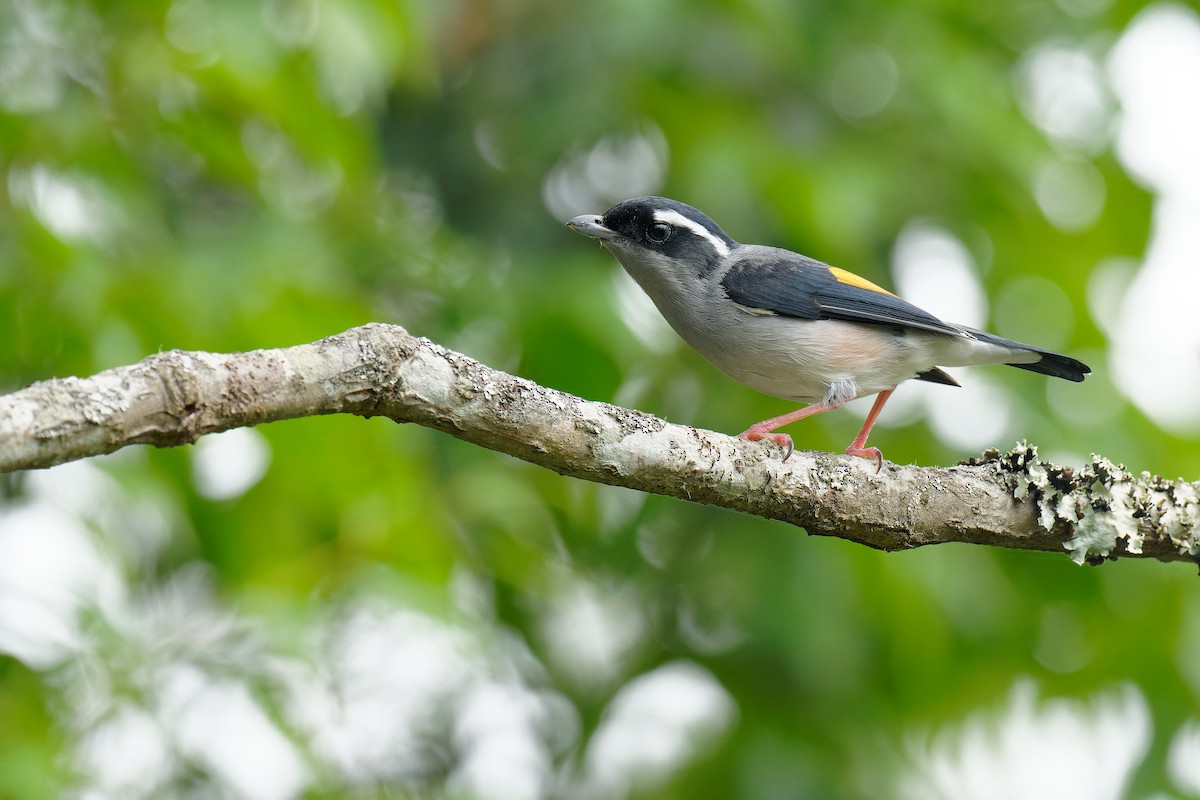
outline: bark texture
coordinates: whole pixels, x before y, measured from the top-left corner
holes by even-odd
[[[1134,556],[1173,560],[1197,560],[1198,484],[1134,475],[1100,457],[1078,472],[1038,461],[1034,447],[1024,445],[1004,455],[992,451],[968,464],[939,469],[886,463],[879,474],[867,460],[800,450],[784,463],[779,447],[669,423],[645,413],[575,397],[499,371],[391,325],[369,324],[310,344],[233,354],[169,351],[86,378],[51,379],[0,397],[0,472],[41,468],[138,444],[166,447],[190,443],[207,433],[302,416],[348,413],[423,425],[571,476],[728,508],[801,526],[812,534],[839,537],[888,551],[938,543],[959,542],[1068,553],[1079,562]]]

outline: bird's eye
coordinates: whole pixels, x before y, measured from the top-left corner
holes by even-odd
[[[656,222],[649,227],[646,234],[648,239],[652,242],[660,244],[666,242],[670,237],[672,233],[672,228],[668,223]]]

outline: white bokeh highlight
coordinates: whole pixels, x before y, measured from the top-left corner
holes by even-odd
[[[239,797],[261,800],[287,800],[297,797],[311,779],[298,748],[278,729],[242,682],[231,678],[217,678],[187,663],[167,665],[158,675],[158,691],[162,717],[169,722],[172,740],[185,759],[202,765]]]
[[[1116,153],[1128,170],[1155,193],[1151,238],[1140,270],[1128,286],[1110,334],[1112,366],[1119,390],[1158,425],[1182,435],[1200,429],[1200,316],[1195,311],[1200,292],[1200,125],[1200,16],[1179,4],[1159,4],[1146,9],[1135,18],[1114,47],[1108,65],[1112,83],[1122,107]]]
[[[658,668],[627,683],[612,701],[588,748],[585,761],[591,785],[604,791],[600,796],[625,797],[631,789],[646,791],[659,786],[672,774],[727,730],[735,717],[735,706],[731,697],[709,672],[693,662],[677,661]]]
[[[944,443],[959,450],[971,451],[997,446],[1011,438],[1011,397],[983,370],[972,370],[964,375],[955,375],[960,379],[961,388],[932,385],[926,391],[928,423],[937,438]]]
[[[1017,68],[1017,97],[1026,116],[1054,142],[1066,150],[1090,155],[1099,153],[1110,140],[1112,105],[1101,65],[1093,55],[1085,50],[1052,43],[1033,49],[1022,58]]]
[[[111,202],[99,181],[91,177],[54,170],[44,164],[37,164],[27,169],[14,166],[8,173],[8,191],[14,201],[30,210],[47,229],[62,241],[70,243],[101,240],[109,233],[116,221],[117,207]]]
[[[0,514],[0,652],[7,653],[35,668],[49,668],[69,657],[81,645],[77,616],[89,599],[94,599],[100,581],[105,580],[108,566],[96,551],[87,531],[78,519],[48,506],[34,504]]]
[[[1052,350],[1063,350],[1068,347],[1075,320],[1074,303],[1062,286],[1050,276],[1025,274],[1005,281],[993,298],[991,332],[1020,341],[1034,342],[1040,347]]]
[[[558,588],[542,619],[541,632],[552,661],[581,688],[597,691],[618,682],[645,635],[642,604],[632,590],[618,587],[602,587],[580,580],[567,580]]]
[[[1039,207],[1049,222],[1060,230],[1071,233],[1083,231],[1093,226],[1098,220],[1104,208],[1106,197],[1106,185],[1100,171],[1088,161],[1080,159],[1053,159],[1044,163],[1038,170],[1034,178],[1034,197]]]
[[[1087,701],[1056,699],[1038,702],[1033,684],[1023,681],[1014,688],[1006,709],[997,714],[976,713],[960,725],[946,729],[931,737],[913,737],[910,742],[911,767],[901,778],[897,796],[913,800],[1121,800],[1133,772],[1148,750],[1152,724],[1145,698],[1132,684]]]
[[[230,500],[241,496],[251,489],[265,476],[271,460],[270,448],[264,436],[252,428],[236,428],[221,433],[204,436],[199,440],[191,451],[192,479],[198,493],[205,498],[216,501]]]
[[[298,666],[288,675],[291,720],[310,738],[314,753],[350,782],[405,781],[420,775],[430,754],[422,748],[423,732],[436,730],[435,717],[449,709],[458,690],[469,685],[478,669],[478,655],[467,633],[410,610],[364,607],[353,611],[348,618],[329,627],[326,641],[317,645],[319,671]]]
[[[834,108],[844,117],[851,120],[860,120],[879,114],[890,104],[896,93],[899,84],[900,72],[896,61],[888,51],[878,46],[868,46],[860,49],[846,57],[835,69],[831,82],[831,98]]]
[[[0,29],[0,109],[13,114],[33,114],[60,108],[64,97],[73,84],[81,84],[99,91],[101,70],[98,55],[102,48],[82,46],[83,42],[93,45],[100,36],[101,26],[92,9],[85,5],[48,0],[8,0],[3,9],[3,25]]]
[[[892,259],[892,269],[899,296],[944,320],[980,329],[987,319],[987,301],[973,258],[961,241],[944,229],[926,221],[914,220],[905,226],[895,242]]]
[[[78,617],[87,607],[110,604],[121,592],[121,579],[115,566],[97,546],[88,525],[112,525],[121,521],[116,508],[120,492],[115,482],[90,462],[76,462],[33,473],[29,476],[25,498],[12,505],[0,506],[0,650],[39,670],[58,665],[86,646]]]
[[[1192,797],[1200,796],[1200,722],[1194,719],[1183,725],[1177,732],[1171,742],[1167,757],[1167,771],[1175,787]]]
[[[578,722],[574,712],[564,701],[548,693],[540,694],[514,682],[483,681],[462,697],[455,727],[454,738],[462,753],[460,763],[450,778],[449,786],[477,800],[536,800],[548,795],[553,768],[551,756],[539,732],[555,727],[551,719],[565,720],[568,738],[573,742],[578,731]]]
[[[1117,335],[1119,328],[1119,320],[1126,295],[1139,267],[1139,263],[1134,259],[1127,257],[1111,257],[1099,263],[1092,271],[1088,280],[1086,298],[1089,313],[1096,324],[1110,338]]]
[[[669,156],[669,149],[665,136],[659,128],[651,123],[645,123],[635,132],[609,135],[587,149],[576,147],[566,154],[544,179],[542,187],[542,199],[547,210],[556,218],[563,221],[582,213],[601,213],[616,202],[632,197],[652,194],[659,190],[665,177]]]
[[[138,798],[160,794],[171,775],[171,755],[165,730],[152,714],[129,703],[121,703],[111,710],[104,719],[81,739],[78,756],[78,768],[92,777],[94,798]]]

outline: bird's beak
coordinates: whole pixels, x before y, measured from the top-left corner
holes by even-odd
[[[586,236],[602,240],[610,240],[618,237],[618,233],[602,225],[602,216],[590,214],[574,217],[566,223],[567,227]]]

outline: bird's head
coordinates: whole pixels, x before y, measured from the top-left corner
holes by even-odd
[[[668,198],[649,196],[629,199],[612,206],[602,215],[580,215],[566,223],[572,230],[597,239],[614,254],[626,269],[641,283],[656,276],[682,279],[686,276],[701,277],[713,271],[738,245],[713,220],[692,206]]]

